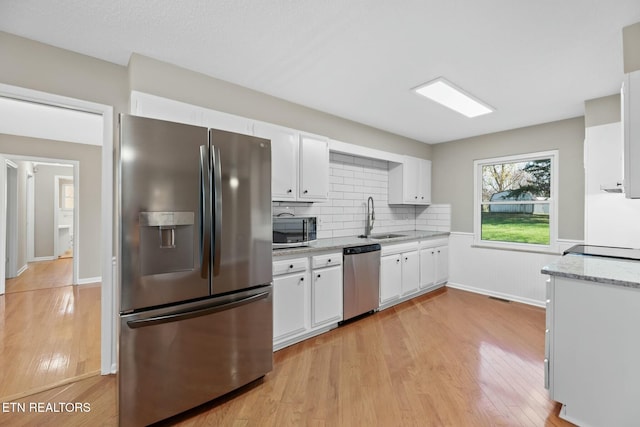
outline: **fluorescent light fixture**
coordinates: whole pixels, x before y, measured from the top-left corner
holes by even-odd
[[[493,108],[475,98],[441,77],[424,84],[414,89],[415,92],[470,118],[494,112]]]

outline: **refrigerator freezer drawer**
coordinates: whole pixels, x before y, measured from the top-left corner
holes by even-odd
[[[228,296],[141,313],[121,316],[118,383],[119,391],[119,418],[121,426],[147,425],[172,416],[223,395],[264,375],[272,369],[272,286],[268,285]]]

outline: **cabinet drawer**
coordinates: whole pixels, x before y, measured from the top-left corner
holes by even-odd
[[[274,276],[292,273],[296,272],[305,271],[308,267],[308,258],[298,258],[297,259],[293,259],[273,262],[273,274]]]
[[[397,254],[406,252],[415,251],[418,249],[418,242],[413,242],[409,243],[392,245],[383,245],[381,249],[381,256]]]
[[[313,256],[312,259],[312,268],[316,269],[317,268],[321,268],[325,267],[341,265],[342,263],[343,253],[332,253],[332,254]]]

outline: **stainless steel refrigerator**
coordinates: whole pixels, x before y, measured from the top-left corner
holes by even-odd
[[[118,272],[120,299],[118,394],[120,425],[146,425],[166,418],[211,400],[263,376],[272,369],[272,284],[271,163],[270,141],[241,134],[121,114],[119,143],[116,152],[119,222],[119,246]]]

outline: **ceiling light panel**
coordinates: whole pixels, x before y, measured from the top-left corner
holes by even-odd
[[[445,79],[441,77],[424,84],[414,89],[415,92],[459,113],[471,118],[490,113],[496,110],[452,84]]]

